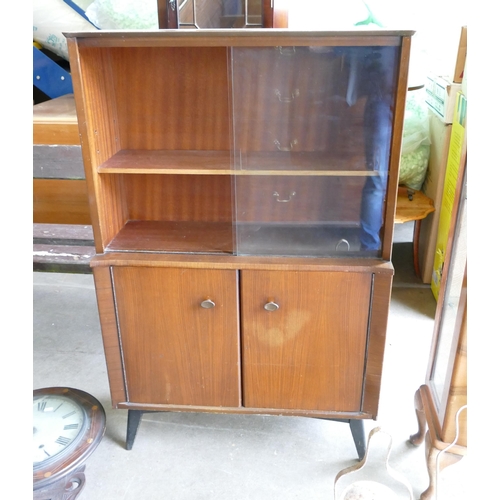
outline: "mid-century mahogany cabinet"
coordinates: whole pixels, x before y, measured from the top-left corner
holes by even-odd
[[[93,265],[113,406],[134,411],[194,411],[299,415],[359,422],[377,417],[392,275],[391,253],[411,32],[384,31],[316,32],[256,29],[242,30],[184,30],[72,33],[67,35],[97,253]]]

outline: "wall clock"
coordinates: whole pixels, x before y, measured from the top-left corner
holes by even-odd
[[[106,418],[104,410],[100,402],[88,393],[76,389],[60,387],[33,390],[33,480],[34,500],[73,500],[79,495],[85,483],[84,463],[99,444],[104,434]]]

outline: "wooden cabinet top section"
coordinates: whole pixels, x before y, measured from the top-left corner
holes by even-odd
[[[247,255],[338,257],[340,252],[363,247],[364,256],[390,258],[409,59],[412,31],[375,30],[329,31],[299,31],[284,29],[229,29],[223,30],[200,30],[102,31],[67,34],[83,154],[98,251],[186,252]],[[370,210],[380,215],[371,218],[362,204],[364,185],[382,185]],[[362,220],[373,228],[375,243],[361,244],[358,235]]]
[[[122,47],[159,46],[219,46],[223,47],[232,46],[268,46],[276,45],[289,46],[298,45],[317,46],[326,45],[349,46],[383,46],[400,45],[402,37],[411,37],[415,31],[405,30],[400,31],[394,30],[310,31],[300,31],[284,29],[232,29],[230,30],[154,30],[149,31],[139,30],[116,31],[106,30],[87,32],[69,32],[64,35],[68,38],[76,38],[82,46]]]

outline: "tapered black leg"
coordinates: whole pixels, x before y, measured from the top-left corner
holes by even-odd
[[[349,423],[350,428],[359,459],[360,460],[365,456],[366,450],[366,438],[364,426],[364,421],[361,419],[324,419],[326,420],[339,421]],[[126,449],[131,450],[133,446],[137,432],[142,416],[147,411],[137,410],[128,410],[127,432],[126,443]]]
[[[350,428],[351,432],[357,452],[360,461],[365,455],[366,451],[366,439],[363,419],[342,419],[328,418],[314,417],[324,420],[335,421],[340,422],[349,423]]]
[[[349,422],[351,432],[358,455],[360,461],[365,455],[366,451],[366,438],[364,426],[364,421],[361,419],[350,419]]]
[[[128,410],[127,430],[126,445],[126,450],[131,450],[133,446],[138,428],[144,411],[140,410]]]

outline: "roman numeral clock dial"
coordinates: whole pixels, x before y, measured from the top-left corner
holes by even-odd
[[[33,400],[33,463],[36,464],[51,459],[68,447],[78,436],[84,427],[85,421],[85,415],[82,409],[74,401],[62,396],[45,396]]]
[[[105,413],[101,404],[91,395],[76,389],[53,387],[33,390],[33,481],[34,499],[50,497],[60,491],[72,491],[71,496],[64,496],[69,500],[75,498],[85,483],[84,471],[85,467],[83,463],[95,449],[101,440],[105,430]]]

